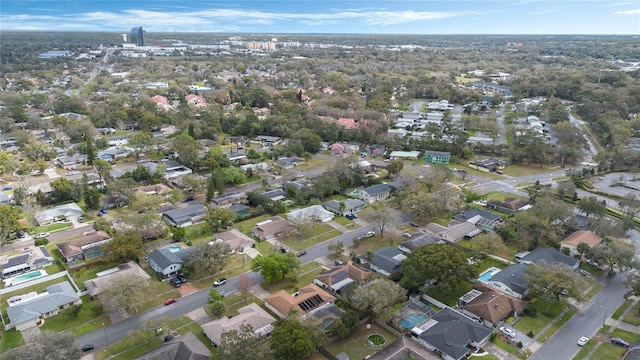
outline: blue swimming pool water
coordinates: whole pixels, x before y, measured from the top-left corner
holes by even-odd
[[[183,247],[179,245],[173,245],[168,247],[167,246],[167,251],[168,249],[171,253],[175,253],[183,250]]]
[[[479,280],[486,283],[487,282],[488,282],[491,277],[501,271],[500,269],[493,267],[491,267],[479,275],[478,280]]]
[[[399,321],[399,325],[406,329],[411,329],[416,326],[427,320],[427,316],[423,314],[412,314]]]

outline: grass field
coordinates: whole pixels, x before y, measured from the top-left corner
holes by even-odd
[[[640,301],[633,306],[633,307],[627,314],[623,320],[626,323],[632,324],[633,325],[640,326],[640,316],[638,316],[640,311]]]
[[[620,359],[626,350],[626,348],[608,343],[602,343],[595,351],[590,358],[593,359]]]
[[[596,346],[597,342],[594,341],[590,341],[580,349],[580,351],[572,358],[576,360],[581,360],[585,359],[587,355],[591,350],[593,348]]]
[[[432,288],[427,291],[426,294],[450,306],[455,306],[457,303],[460,297],[468,292],[472,289],[473,285],[470,281],[463,281],[459,286],[457,290],[452,292],[447,293],[443,293],[439,292]]]
[[[617,320],[624,312],[633,302],[634,301],[630,299],[626,299],[620,307],[612,314],[612,318]]]
[[[328,345],[326,348],[334,356],[342,352],[346,353],[350,359],[363,359],[379,351],[378,349],[372,349],[367,346],[367,337],[372,334],[379,334],[385,337],[386,340],[385,345],[386,346],[396,340],[396,336],[376,324],[371,324],[371,328],[368,330],[364,324],[357,329],[348,337],[344,339],[340,339]]]
[[[549,312],[546,316],[544,313],[547,308],[547,303],[539,299],[535,304],[531,305],[537,310],[535,316],[523,316],[515,323],[514,328],[526,334],[531,331],[535,335],[537,335],[539,331],[552,321],[562,310],[567,305],[563,302],[559,302],[549,305]]]

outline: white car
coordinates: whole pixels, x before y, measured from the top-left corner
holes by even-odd
[[[516,337],[515,336],[515,331],[512,329],[505,327],[500,327],[500,329],[499,330],[504,334],[512,338]]]
[[[589,340],[589,338],[584,336],[578,339],[577,343],[579,346],[584,346]]]
[[[50,233],[48,232],[43,232],[41,233],[40,233],[34,236],[34,240],[35,239],[45,238],[50,236]]]
[[[410,233],[406,232],[405,231],[402,235],[407,238],[411,238],[412,236]]]
[[[365,233],[364,236],[367,237],[371,237],[375,236],[375,232],[373,231],[369,231]]]

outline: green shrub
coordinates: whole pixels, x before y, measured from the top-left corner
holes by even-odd
[[[49,242],[50,241],[46,238],[41,238],[34,241],[34,243],[35,246],[43,246],[48,244]]]
[[[493,332],[490,334],[490,338],[489,338],[491,342],[494,342],[497,336],[497,333],[495,332]]]
[[[522,341],[518,341],[517,346],[517,347],[521,349],[522,347],[523,349],[523,345]]]
[[[527,335],[528,336],[531,338],[535,337],[534,336],[534,334],[532,330],[528,332]]]

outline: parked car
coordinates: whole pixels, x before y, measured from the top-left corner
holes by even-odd
[[[280,250],[281,250],[282,253],[286,253],[290,251],[284,246],[282,246]]]
[[[345,265],[345,262],[341,260],[335,260],[334,263],[336,266],[340,266]]]
[[[171,298],[167,299],[164,303],[164,305],[169,305],[174,303],[178,300],[175,298]]]
[[[20,230],[16,232],[16,236],[19,238],[23,238],[26,237],[26,232],[24,230]]]
[[[584,269],[580,269],[579,272],[582,276],[587,276],[589,273],[585,270]]]
[[[306,250],[304,250],[296,252],[296,256],[299,257],[304,255],[308,253],[307,252]]]
[[[81,346],[81,351],[83,352],[87,352],[92,350],[96,347],[92,344],[86,344]]]
[[[195,200],[195,196],[191,195],[186,197],[183,200],[183,202],[188,202],[193,201]]]
[[[101,214],[107,214],[107,209],[105,208],[101,208],[100,211]]]
[[[174,337],[171,335],[165,335],[164,338],[164,342],[167,342],[173,339]]]
[[[407,232],[403,232],[403,233],[402,235],[407,238],[413,237],[412,236],[411,234]]]
[[[499,330],[504,334],[512,338],[516,337],[515,336],[515,331],[512,329],[505,327],[500,327]]]
[[[610,339],[611,343],[625,347],[629,347],[630,346],[629,342],[626,341],[620,338],[616,337]]]
[[[353,220],[357,218],[357,215],[355,214],[348,213],[350,214],[346,214],[345,217],[348,219]]]
[[[418,224],[414,222],[409,222],[409,225],[413,227],[419,227],[419,224]]]
[[[170,282],[171,284],[176,287],[180,287],[182,282],[181,281],[179,278],[175,277],[170,280]]]
[[[580,337],[578,341],[577,340],[577,344],[580,346],[582,346],[586,345],[589,339],[588,337],[583,336],[581,337]]]
[[[84,223],[84,218],[85,217],[81,216],[79,217],[78,218],[78,222],[80,223]]]
[[[50,233],[48,232],[42,232],[34,236],[34,240],[35,239],[45,238],[50,236]]]
[[[215,287],[220,286],[226,284],[227,280],[225,278],[221,278],[216,280],[215,280],[213,284],[214,286]]]
[[[176,276],[177,279],[182,283],[183,283],[187,282],[187,278],[184,275],[180,274]]]
[[[373,231],[369,231],[365,233],[364,236],[368,238],[371,237],[375,236],[375,232]]]

